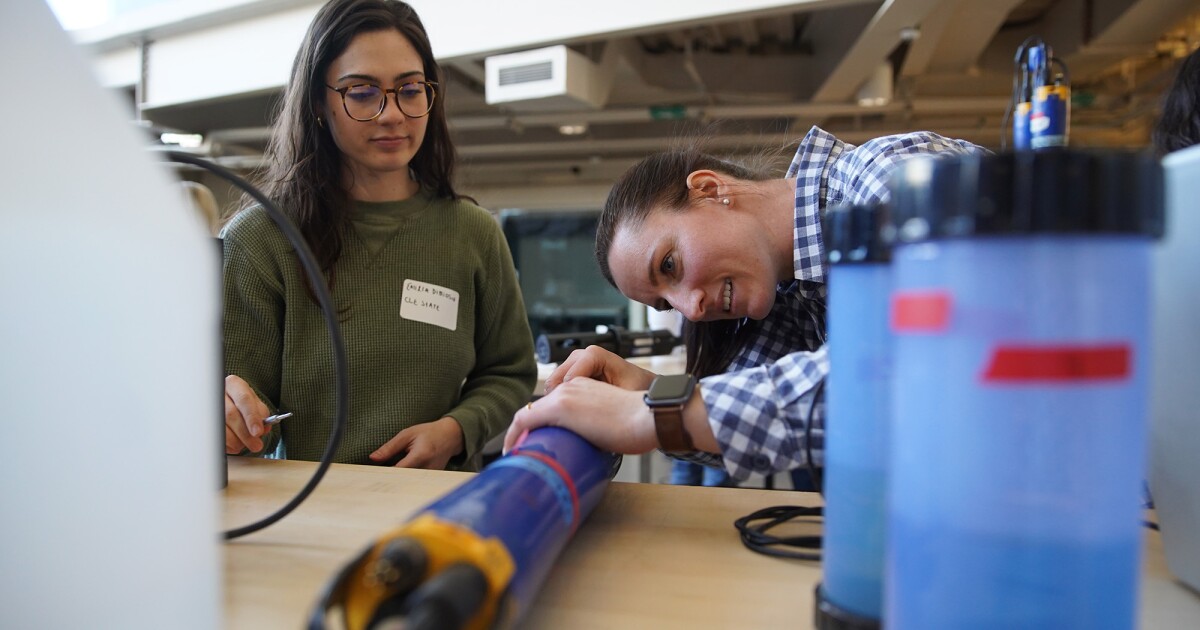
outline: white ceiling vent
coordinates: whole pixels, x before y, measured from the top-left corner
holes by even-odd
[[[504,104],[517,111],[574,111],[599,109],[606,103],[612,75],[585,56],[561,45],[540,49],[487,57],[485,61],[486,83],[486,101],[489,105]]]

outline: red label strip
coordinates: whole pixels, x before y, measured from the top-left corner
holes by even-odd
[[[894,294],[891,307],[891,326],[894,331],[899,333],[926,332],[943,332],[948,327],[952,305],[951,296],[947,293],[939,291],[907,292]]]
[[[1130,376],[1132,350],[1125,343],[1099,346],[999,346],[993,352],[983,378],[985,382],[1070,382],[1126,379]]]

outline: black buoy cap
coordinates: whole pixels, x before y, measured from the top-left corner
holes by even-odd
[[[844,204],[829,208],[822,219],[822,237],[826,261],[831,264],[868,263],[888,263],[891,258],[891,245],[884,233],[889,229],[887,206],[880,204]]]
[[[880,620],[859,615],[839,607],[828,599],[821,584],[818,584],[815,590],[814,627],[818,630],[880,630],[882,625]]]
[[[891,203],[891,228],[888,232],[896,244],[991,235],[1064,234],[1133,234],[1160,238],[1164,230],[1164,196],[1162,167],[1151,154],[1136,151],[1058,150],[947,156],[924,156],[906,160],[893,171],[890,181]]]

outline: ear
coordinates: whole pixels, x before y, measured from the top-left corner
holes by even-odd
[[[695,200],[708,200],[719,203],[723,199],[729,196],[729,184],[728,177],[720,173],[710,170],[704,169],[691,172],[687,178],[688,190],[693,191],[690,196]]]
[[[321,96],[318,96],[311,104],[312,115],[319,120],[324,119],[327,123],[332,116],[332,102],[324,92],[330,92],[335,98],[339,96],[338,94],[325,89]]]

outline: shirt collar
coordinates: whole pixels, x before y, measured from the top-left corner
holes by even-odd
[[[828,174],[836,160],[849,146],[815,125],[801,142],[787,173],[788,178],[796,177],[795,204],[794,258],[794,275],[797,280],[824,282],[823,244],[821,230],[821,218],[827,186]]]

